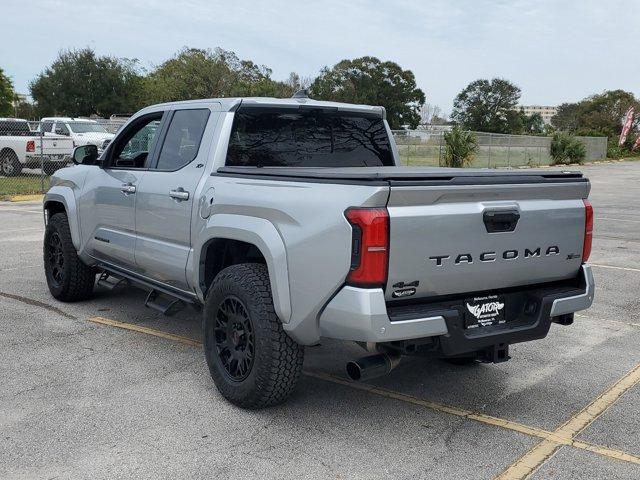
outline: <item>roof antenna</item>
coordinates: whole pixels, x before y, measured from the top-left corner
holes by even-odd
[[[297,91],[293,94],[292,98],[296,99],[301,98],[309,98],[309,94],[308,89],[302,89]]]

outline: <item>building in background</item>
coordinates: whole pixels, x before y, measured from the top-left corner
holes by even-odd
[[[536,113],[540,114],[545,124],[551,124],[551,119],[557,112],[557,106],[551,106],[523,105],[519,107],[523,109],[523,110],[526,115],[531,115]]]

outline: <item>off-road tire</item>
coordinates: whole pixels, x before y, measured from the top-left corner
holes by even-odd
[[[19,160],[15,152],[11,150],[0,152],[0,175],[10,177],[16,176],[20,174],[22,170],[22,165]]]
[[[207,295],[203,311],[204,349],[211,376],[219,392],[230,402],[243,408],[258,409],[278,404],[286,400],[294,390],[301,373],[304,355],[304,348],[287,335],[274,309],[268,272],[264,264],[245,263],[230,266],[221,271],[215,278]],[[228,335],[224,334],[218,316],[231,318],[220,312],[227,301],[240,302],[248,319],[253,348],[252,362],[248,368],[244,378],[234,379],[225,367],[219,344],[225,341]],[[217,324],[217,336],[214,330]]]
[[[63,213],[56,213],[49,219],[45,231],[43,250],[45,273],[48,286],[53,297],[64,302],[73,302],[87,299],[92,295],[95,281],[95,270],[82,262],[78,256],[72,241],[67,215]],[[57,253],[56,257],[61,258],[61,265],[55,263],[51,259],[54,254],[54,249]],[[59,251],[57,248],[58,242],[55,238],[59,239]]]

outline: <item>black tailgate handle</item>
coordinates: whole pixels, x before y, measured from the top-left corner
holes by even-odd
[[[520,217],[520,213],[516,210],[499,210],[497,211],[485,211],[483,214],[483,220],[488,233],[493,233],[510,232],[514,231]]]

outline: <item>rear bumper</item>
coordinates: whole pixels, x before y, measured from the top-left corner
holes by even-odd
[[[392,322],[388,315],[383,289],[365,289],[346,286],[332,299],[320,316],[320,336],[331,338],[367,342],[386,342],[435,336],[447,334],[447,326],[443,316],[438,315],[420,316],[399,321]]]
[[[367,342],[390,342],[438,337],[438,349],[445,355],[455,355],[502,343],[509,344],[543,338],[548,332],[553,317],[564,315],[588,308],[592,304],[594,295],[594,281],[590,265],[583,265],[574,286],[533,286],[510,294],[515,302],[533,301],[537,306],[535,312],[528,314],[522,312],[514,314],[514,320],[505,324],[471,331],[464,329],[461,298],[434,303],[428,303],[387,309],[382,289],[364,289],[347,286],[341,289],[326,307],[320,316],[319,322],[321,337]]]
[[[557,299],[553,302],[551,310],[551,317],[572,313],[589,308],[593,302],[595,290],[595,285],[591,265],[582,265],[581,272],[581,287],[584,286],[584,291],[576,295]]]

